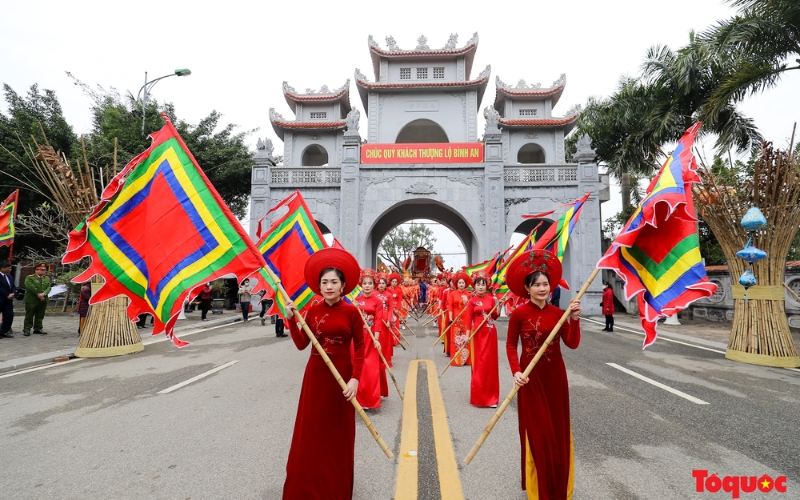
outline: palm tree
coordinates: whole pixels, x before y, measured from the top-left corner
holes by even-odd
[[[678,140],[689,127],[698,120],[704,123],[702,133],[712,133],[718,136],[715,146],[718,151],[733,149],[740,152],[748,150],[754,151],[760,145],[762,137],[752,120],[738,112],[733,103],[725,103],[713,114],[706,109],[707,103],[712,95],[735,69],[731,60],[720,56],[692,32],[687,45],[675,51],[665,46],[654,46],[648,50],[643,68],[642,77],[645,85],[653,87],[654,105],[649,111],[650,117],[643,133],[656,144],[664,144]]]
[[[785,72],[800,69],[800,65],[789,65],[788,60],[800,56],[800,3],[796,0],[728,0],[732,5],[739,8],[739,15],[719,23],[702,34],[701,38],[719,58],[726,58],[735,70],[725,77],[709,96],[705,114],[710,117],[720,114],[731,103],[739,102],[746,97],[776,86]],[[800,59],[794,59],[799,64]]]
[[[579,119],[577,134],[586,133],[590,138],[599,160],[604,164],[610,176],[620,183],[624,210],[631,205],[631,197],[639,199],[637,188],[639,179],[651,177],[658,167],[658,148],[643,135],[649,118],[648,110],[655,105],[653,89],[642,84],[639,80],[629,77],[622,77],[618,85],[618,89],[608,98],[591,98]]]

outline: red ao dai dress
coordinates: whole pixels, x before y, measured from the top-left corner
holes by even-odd
[[[401,286],[387,287],[387,291],[390,293],[392,300],[392,316],[387,320],[392,327],[393,331],[392,341],[394,346],[400,345],[400,315],[403,310],[403,292]],[[392,322],[391,318],[395,320]]]
[[[380,300],[382,313],[381,319],[376,321],[377,327],[372,331],[378,336],[382,351],[389,367],[393,367],[392,357],[394,344],[392,335],[386,325],[391,321],[393,308],[391,294],[388,289],[383,292],[376,291],[372,294]],[[385,367],[380,371],[381,396],[388,397],[389,395],[387,376]]]
[[[446,312],[438,318],[439,325],[439,335],[440,337],[449,324],[448,299],[451,289],[446,287],[442,287],[439,292],[439,298],[441,305],[441,310]],[[449,350],[448,336],[446,334],[443,340],[444,344],[444,353],[449,355],[450,351]]]
[[[549,500],[563,500],[572,498],[574,480],[574,464],[567,375],[561,352],[561,339],[570,349],[577,349],[581,339],[579,320],[567,320],[532,371],[527,384],[521,387],[518,393],[518,412],[521,452],[522,489],[527,490],[528,499]],[[512,373],[524,371],[563,314],[562,310],[548,303],[542,308],[529,301],[519,305],[510,316],[506,349]],[[521,338],[522,352],[518,354],[518,343]]]
[[[287,466],[287,474],[282,500],[343,500],[352,498],[354,470],[355,426],[355,410],[352,404],[343,397],[341,388],[320,356],[312,346],[303,380]],[[311,306],[306,317],[307,324],[345,381],[361,378],[364,359],[363,323],[356,308],[340,300],[331,306],[323,302]],[[292,339],[299,350],[303,350],[311,343],[309,338],[297,325],[295,320],[289,320],[289,328]],[[351,359],[351,343],[354,354]]]
[[[381,393],[380,376],[382,371],[385,377],[383,364],[367,327],[362,325],[364,340],[364,362],[357,395],[358,402],[365,408],[378,408],[382,405],[380,399]],[[374,293],[367,298],[363,294],[356,297],[355,302],[364,314],[371,329],[375,328],[376,324],[382,320],[383,312],[383,303]],[[373,329],[373,334],[378,335]]]
[[[498,404],[499,396],[498,338],[494,322],[499,316],[499,308],[494,308],[497,302],[495,298],[487,293],[482,296],[472,296],[467,303],[467,309],[464,314],[466,331],[470,333],[482,323],[480,330],[475,334],[469,346],[472,371],[470,397],[470,404],[481,407],[493,406]],[[484,323],[484,321],[491,311],[491,315]]]
[[[456,352],[465,344],[469,334],[465,328],[465,321],[464,314],[459,314],[466,308],[467,302],[470,297],[470,292],[466,291],[452,290],[448,295],[448,305],[449,313],[453,319],[454,324],[447,333],[448,338],[449,352],[452,366],[461,366],[471,364],[469,346],[463,348],[456,359],[455,357]]]

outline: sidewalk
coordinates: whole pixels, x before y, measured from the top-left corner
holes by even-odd
[[[730,339],[731,323],[725,322],[713,322],[700,319],[680,319],[681,326],[667,325],[659,321],[657,333],[678,340],[682,340],[725,350]],[[616,327],[625,327],[641,333],[642,329],[638,316],[617,313],[614,317]],[[591,316],[587,318],[600,322],[600,326],[590,322],[582,326],[582,330],[587,331],[597,331],[601,331],[606,319],[602,316]],[[800,346],[800,333],[792,332],[795,346]]]
[[[73,357],[80,340],[78,332],[79,319],[77,313],[47,313],[43,322],[44,329],[48,335],[33,335],[26,337],[22,335],[23,314],[15,314],[13,329],[14,339],[0,339],[0,373],[12,371],[53,362],[56,357]],[[175,331],[178,335],[182,331],[217,326],[241,320],[241,314],[232,310],[219,315],[208,314],[209,322],[203,322],[199,311],[188,312],[185,319],[177,321]],[[152,325],[148,322],[146,328],[139,330],[141,336],[144,341],[152,335]]]

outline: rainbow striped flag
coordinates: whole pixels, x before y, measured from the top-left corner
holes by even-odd
[[[496,260],[496,270],[492,276],[492,283],[497,294],[502,296],[510,291],[507,286],[506,281],[506,274],[508,266],[515,257],[523,253],[532,249],[536,240],[537,229],[541,226],[541,222],[524,238],[503,262],[498,265]]]
[[[696,226],[697,218],[693,203],[691,185],[701,182],[696,173],[697,165],[691,148],[701,123],[697,123],[687,130],[676,147],[648,188],[646,196],[598,264],[598,268],[614,270],[625,282],[624,293],[627,301],[637,296],[641,323],[646,335],[643,348],[653,343],[657,337],[656,325],[659,318],[673,315],[697,300],[714,295],[717,285],[709,282],[700,252]]]
[[[13,243],[15,235],[15,221],[17,210],[19,191],[18,189],[6,198],[0,206],[0,246],[11,246]]]
[[[479,271],[487,271],[496,258],[498,254],[489,259],[480,263],[475,264],[468,266],[464,267],[464,271],[469,277],[473,273]]]
[[[557,256],[562,262],[567,245],[570,236],[579,218],[582,209],[591,192],[589,192],[581,198],[570,204],[563,206],[569,206],[565,213],[561,215],[557,221],[550,226],[538,240],[534,246],[535,249],[543,249]]]
[[[359,283],[355,288],[354,288],[352,292],[344,296],[343,298],[347,303],[352,305],[357,297],[362,293],[362,288]]]
[[[88,217],[71,232],[63,263],[75,263],[86,257],[91,258],[91,264],[85,272],[73,279],[75,283],[83,282],[95,275],[103,276],[105,282],[89,302],[93,304],[121,295],[130,298],[127,314],[134,321],[140,313],[148,313],[154,316],[154,335],[163,331],[179,348],[187,344],[173,335],[173,328],[185,301],[198,293],[199,285],[233,273],[240,280],[256,272],[265,265],[263,258],[207,178],[166,115],[162,115],[166,122],[164,127],[151,135],[152,145],[128,163],[103,191],[100,202]]]
[[[271,226],[261,237],[256,246],[262,255],[267,265],[279,278],[290,298],[302,313],[313,304],[315,294],[306,284],[304,276],[304,265],[313,253],[327,247],[326,243],[300,192],[296,191],[269,210],[268,214],[284,206],[288,207],[288,212],[275,222]],[[288,317],[284,299],[278,291],[278,286],[269,277],[268,273],[260,273],[269,286],[266,293],[273,298],[278,311],[284,318]]]

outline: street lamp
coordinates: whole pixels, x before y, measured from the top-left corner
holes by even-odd
[[[144,91],[142,99],[142,133],[144,136],[145,130],[145,124],[146,104],[147,96],[150,91],[157,82],[165,78],[173,76],[187,76],[191,75],[191,70],[185,68],[181,69],[176,69],[173,73],[148,81],[147,76],[147,72],[145,72],[145,84],[140,89],[137,95],[137,102]]]

